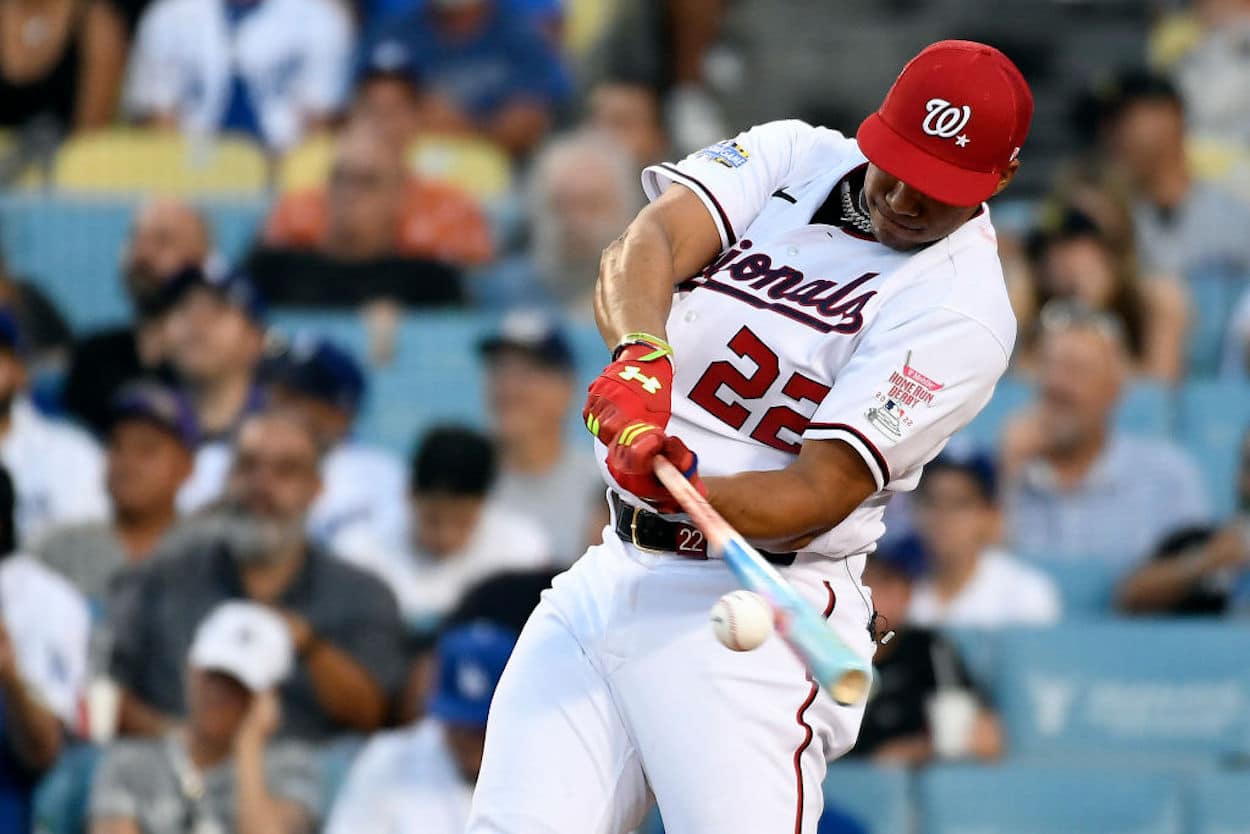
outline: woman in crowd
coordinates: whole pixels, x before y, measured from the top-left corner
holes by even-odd
[[[1029,279],[1017,305],[1020,337],[1015,360],[1018,367],[1027,371],[1032,363],[1038,326],[1052,301],[1076,302],[1092,310],[1112,314],[1123,327],[1138,374],[1166,381],[1177,381],[1184,371],[1187,316],[1185,293],[1178,282],[1168,277],[1143,277],[1136,266],[1130,228],[1116,224],[1114,211],[1106,206],[1089,210],[1072,202],[1051,206],[1027,243]]]
[[[52,136],[107,125],[115,113],[125,59],[126,41],[124,20],[109,0],[0,0],[0,128],[24,128],[43,124]]]

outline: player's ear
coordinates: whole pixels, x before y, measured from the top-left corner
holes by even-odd
[[[1003,191],[1013,179],[1020,166],[1020,160],[1017,158],[1012,160],[1002,174],[993,194],[996,195]]]

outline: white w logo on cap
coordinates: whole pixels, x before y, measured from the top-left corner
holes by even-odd
[[[926,134],[945,138],[955,137],[966,126],[971,114],[971,108],[965,104],[960,108],[941,98],[932,98],[925,104],[928,114],[924,120],[922,128]]]

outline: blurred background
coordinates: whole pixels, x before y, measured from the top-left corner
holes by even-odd
[[[0,833],[462,832],[492,691],[518,631],[551,577],[599,540],[606,517],[602,485],[578,421],[584,387],[608,358],[590,317],[599,254],[642,205],[639,172],[771,119],[798,118],[853,134],[911,54],[942,37],[980,39],[1005,51],[1031,81],[1037,108],[1018,179],[991,207],[1020,334],[1011,370],[987,407],[928,471],[919,490],[890,504],[888,535],[865,577],[895,636],[877,652],[878,678],[859,745],[829,771],[822,834],[1247,834],[1250,812],[1250,2],[1235,0],[0,0],[0,552],[0,798]]]

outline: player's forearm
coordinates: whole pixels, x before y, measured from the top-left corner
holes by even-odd
[[[710,502],[733,527],[749,540],[762,544],[773,543],[776,549],[794,550],[840,523],[861,503],[876,491],[876,484],[862,458],[846,443],[836,440],[815,440],[804,443],[799,458],[785,469],[741,473],[730,476],[705,478]]]
[[[711,504],[739,533],[754,543],[775,549],[797,549],[844,519],[855,508],[830,496],[813,495],[806,480],[795,477],[786,470],[768,472],[749,472],[727,477],[705,478]]]
[[[644,210],[621,237],[612,242],[603,253],[594,300],[596,321],[606,344],[613,348],[627,333],[644,332],[663,338],[675,283],[671,242],[662,225],[656,221],[648,210]]]

